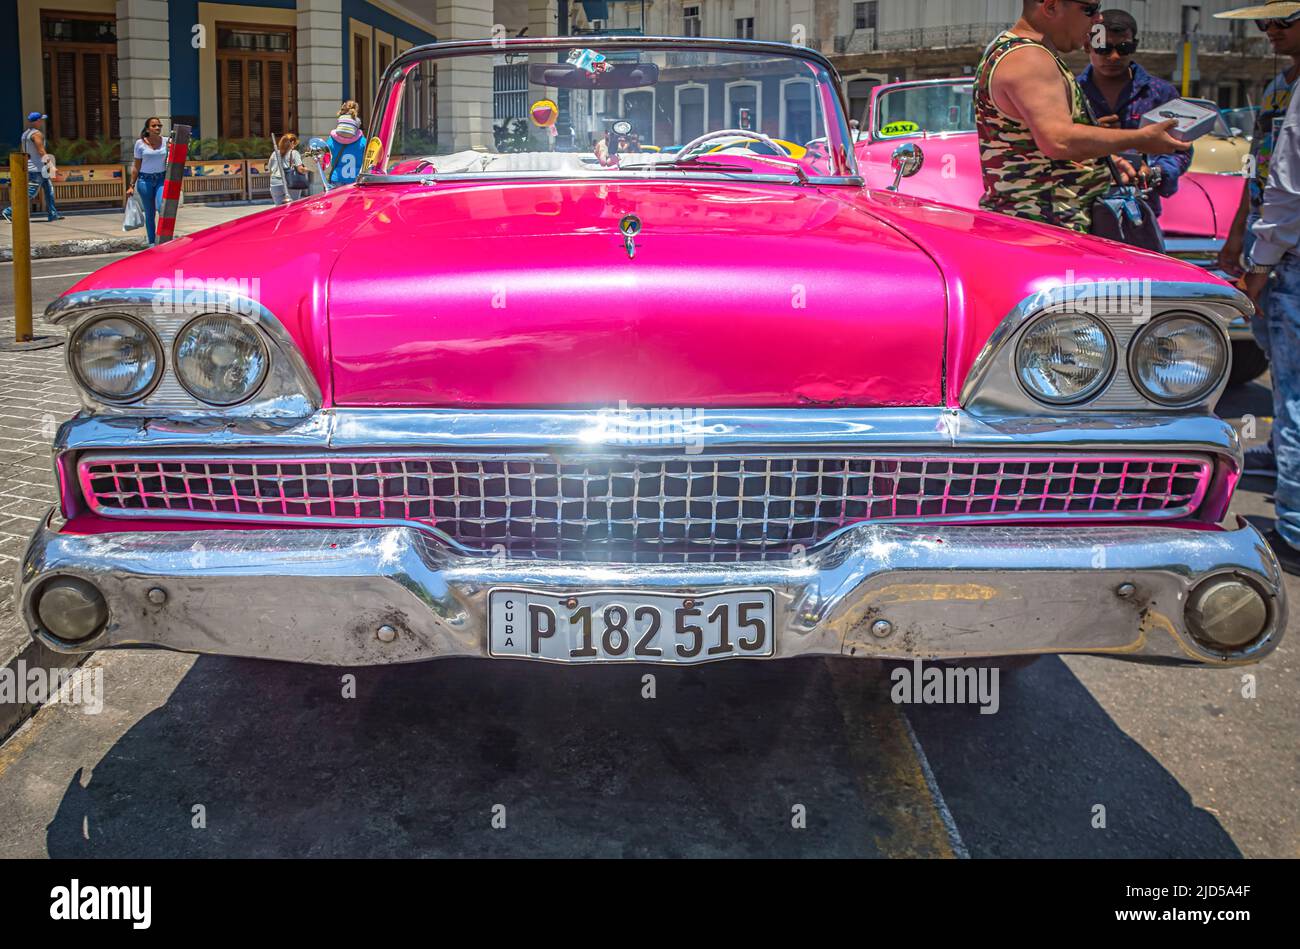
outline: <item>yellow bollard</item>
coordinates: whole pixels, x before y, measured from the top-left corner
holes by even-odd
[[[18,344],[33,341],[30,220],[30,200],[28,194],[27,155],[20,152],[10,153],[10,192],[12,209],[13,269],[15,312],[15,340]]]

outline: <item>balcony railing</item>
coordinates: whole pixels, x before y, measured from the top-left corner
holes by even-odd
[[[972,24],[929,27],[883,32],[876,30],[862,29],[834,37],[834,53],[845,55],[884,51],[983,47],[1007,27],[1001,23]],[[1239,37],[1228,34],[1201,34],[1198,39],[1198,50],[1203,53],[1263,56],[1270,52],[1266,37]],[[1141,49],[1152,51],[1175,52],[1184,40],[1180,33],[1153,32],[1140,34]]]

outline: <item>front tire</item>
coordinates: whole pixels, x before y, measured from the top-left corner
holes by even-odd
[[[1251,381],[1264,373],[1268,367],[1268,358],[1262,349],[1252,340],[1233,340],[1232,345],[1232,366],[1229,378],[1229,385],[1240,385]]]

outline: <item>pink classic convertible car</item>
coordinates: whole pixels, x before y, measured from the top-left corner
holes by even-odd
[[[906,189],[908,193],[968,208],[977,208],[983,189],[970,78],[893,82],[874,88],[856,145],[860,168],[869,186],[884,187],[892,180],[892,155],[900,144],[913,143],[924,153],[923,168]],[[1229,232],[1245,183],[1240,173],[1224,174],[1190,172],[1182,176],[1177,193],[1163,200],[1160,220],[1170,255],[1212,270],[1216,265],[1217,255]],[[1252,380],[1267,368],[1267,359],[1253,339],[1246,317],[1232,321],[1228,331],[1233,344],[1232,384]]]
[[[88,276],[48,309],[69,334],[68,363],[85,407],[59,429],[54,450],[62,498],[24,553],[16,593],[31,634],[58,651],[137,645],[340,665],[465,656],[587,662],[683,663],[808,655],[961,658],[1072,652],[1176,663],[1243,664],[1272,651],[1286,623],[1279,567],[1259,532],[1226,513],[1242,464],[1236,431],[1211,413],[1229,370],[1228,324],[1251,308],[1243,295],[1186,262],[863,184],[833,66],[811,50],[749,41],[591,38],[442,43],[402,53],[386,71],[360,182],[142,252]],[[526,68],[522,126],[494,135],[492,83],[456,82],[483,99],[452,104],[429,142],[430,86],[451,77],[487,76],[501,62]],[[775,142],[827,142],[795,160]]]

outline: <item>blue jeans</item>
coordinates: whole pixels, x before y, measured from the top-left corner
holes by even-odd
[[[1274,494],[1278,533],[1292,546],[1300,550],[1300,257],[1288,254],[1275,270],[1268,293],[1261,302],[1266,316],[1272,349],[1270,354],[1274,408],[1273,439],[1278,471]]]
[[[29,176],[28,195],[29,203],[39,192],[44,191],[48,221],[53,221],[59,216],[56,208],[53,183],[51,179],[42,175],[32,172],[29,168]],[[12,205],[8,210],[12,212]]]
[[[136,192],[139,197],[144,214],[147,240],[150,245],[155,244],[156,232],[156,216],[158,207],[161,202],[161,194],[165,173],[161,172],[154,173],[141,173],[138,177],[135,187]]]

